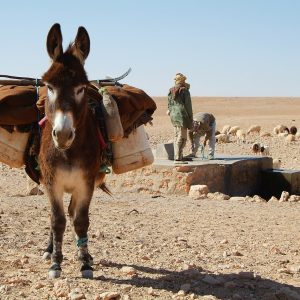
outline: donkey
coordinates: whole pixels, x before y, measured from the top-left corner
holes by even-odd
[[[45,105],[45,112],[47,120],[41,134],[41,144],[39,156],[39,161],[41,173],[41,181],[44,186],[51,204],[51,226],[49,242],[43,257],[48,258],[52,257],[52,264],[49,270],[49,278],[58,278],[61,274],[61,264],[63,259],[62,248],[63,236],[66,225],[66,219],[64,211],[63,198],[64,193],[72,194],[68,209],[70,219],[74,227],[78,256],[81,266],[82,278],[93,278],[92,258],[88,250],[89,207],[95,186],[104,181],[104,173],[99,173],[101,162],[101,147],[97,139],[98,130],[95,117],[89,108],[86,92],[86,88],[89,82],[84,67],[84,63],[90,51],[90,41],[88,33],[84,27],[79,27],[74,43],[70,44],[67,50],[63,53],[61,28],[59,24],[54,24],[49,31],[47,38],[47,52],[51,59],[51,66],[44,74],[42,79],[48,89],[48,95]]]

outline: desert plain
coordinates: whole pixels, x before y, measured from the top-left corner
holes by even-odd
[[[49,214],[50,208],[46,195],[26,195],[26,177],[23,169],[14,169],[0,163],[0,299],[133,299],[227,299],[300,299],[300,235],[299,228],[300,202],[289,202],[269,201],[253,202],[246,199],[232,200],[197,199],[186,195],[182,196],[131,192],[117,192],[112,189],[113,197],[108,196],[100,190],[95,191],[90,210],[89,247],[94,259],[94,280],[87,280],[80,277],[79,266],[75,256],[76,249],[71,226],[67,224],[63,248],[64,256],[62,278],[53,280],[48,279],[47,272],[50,263],[41,259],[50,228]],[[252,155],[251,146],[255,141],[269,146],[271,157],[281,160],[281,168],[300,170],[300,140],[289,142],[273,133],[275,125],[296,126],[300,132],[300,98],[283,98],[193,97],[193,111],[214,113],[219,131],[224,125],[239,126],[246,131],[250,125],[259,124],[263,131],[270,132],[272,137],[261,137],[257,134],[246,136],[246,143],[237,143],[234,136],[230,137],[230,143],[216,145],[216,153]],[[157,144],[172,141],[173,129],[167,113],[167,98],[156,97],[157,109],[154,114],[153,126],[146,125],[153,149]],[[65,203],[67,208],[69,197],[65,196]],[[188,143],[185,152],[189,151]]]

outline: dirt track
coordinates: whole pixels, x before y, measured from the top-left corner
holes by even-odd
[[[84,280],[80,278],[79,267],[75,259],[75,245],[69,223],[66,230],[63,249],[65,257],[61,279],[52,281],[47,279],[48,262],[40,260],[48,236],[49,226],[49,204],[45,195],[23,197],[26,189],[26,180],[22,170],[12,170],[0,164],[0,299],[66,299],[83,294],[86,299],[101,299],[100,294],[104,292],[118,292],[122,299],[251,299],[300,299],[300,240],[299,225],[300,203],[252,203],[245,201],[194,200],[186,196],[180,197],[162,195],[155,198],[151,195],[133,193],[121,194],[115,193],[112,199],[99,190],[95,193],[90,212],[91,224],[89,232],[91,253],[94,257],[95,265],[95,280]],[[248,101],[249,109],[241,110],[237,118],[229,122],[247,128],[251,123],[260,121],[269,132],[275,124],[285,122],[300,124],[295,115],[299,107],[297,102],[278,120],[279,111],[273,111],[275,118],[260,116],[247,121],[246,116],[251,107]],[[160,101],[153,128],[148,128],[153,145],[172,138],[172,129],[164,112],[166,102]],[[283,164],[289,167],[300,168],[298,140],[289,148],[280,144],[278,148],[272,149],[276,156],[283,158]],[[217,148],[233,153],[249,151],[247,143],[242,149],[233,142]],[[219,125],[229,123],[226,112],[215,111]],[[196,111],[210,111],[209,101],[195,105]],[[280,102],[277,107],[285,107],[285,102]],[[134,268],[123,270],[126,265]],[[274,138],[274,144],[282,142]]]

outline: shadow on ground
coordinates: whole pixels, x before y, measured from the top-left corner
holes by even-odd
[[[133,265],[129,265],[139,272],[137,274],[128,279],[121,279],[104,276],[95,277],[95,280],[104,281],[116,284],[126,284],[138,287],[151,287],[155,289],[168,291],[176,294],[184,284],[190,284],[188,293],[193,293],[198,296],[211,295],[223,300],[238,299],[285,300],[293,300],[300,299],[300,287],[295,287],[291,285],[283,284],[269,279],[265,279],[258,276],[251,272],[245,272],[225,274],[214,274],[208,270],[198,269],[190,269],[178,272],[164,269],[157,269],[148,267]],[[121,269],[124,265],[110,262],[106,267],[116,268]],[[151,278],[151,275],[155,275],[155,278]]]

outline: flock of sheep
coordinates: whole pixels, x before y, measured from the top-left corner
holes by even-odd
[[[272,134],[269,132],[261,131],[261,125],[251,125],[247,131],[244,130],[237,126],[224,125],[221,131],[216,131],[216,143],[226,143],[230,142],[231,137],[235,135],[237,143],[245,143],[248,136],[255,137],[255,135],[262,137],[272,137]],[[297,127],[293,126],[289,128],[283,125],[277,125],[273,130],[274,136],[285,138],[285,141],[288,143],[295,141],[300,138],[300,133],[297,133]],[[270,156],[270,151],[269,146],[258,142],[254,142],[251,147],[251,149],[254,154],[258,154],[266,156]]]

